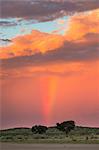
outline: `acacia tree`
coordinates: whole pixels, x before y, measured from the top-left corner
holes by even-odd
[[[36,125],[32,127],[32,132],[35,134],[41,134],[46,133],[46,131],[48,128],[46,126]]]
[[[57,129],[59,129],[61,131],[65,132],[67,136],[68,134],[71,130],[74,130],[75,126],[75,122],[71,120],[69,121],[65,121],[61,123],[60,123],[55,124],[57,125]]]

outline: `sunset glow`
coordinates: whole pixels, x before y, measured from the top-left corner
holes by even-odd
[[[52,12],[53,10],[51,6],[49,9],[49,13],[43,13],[43,9],[39,9],[42,13],[40,15],[39,12],[35,15],[35,12],[28,17],[29,12],[25,14],[20,10],[20,16],[18,16],[17,12],[18,11],[14,10],[13,17],[9,11],[9,16],[7,16],[6,9],[0,21],[0,30],[1,34],[0,43],[0,58],[1,62],[0,81],[1,94],[0,97],[1,111],[0,109],[1,116],[1,120],[0,127],[3,128],[22,126],[30,126],[33,124],[42,124],[51,125],[58,121],[72,119],[76,121],[78,125],[93,126],[99,126],[99,120],[98,122],[99,114],[99,9],[95,7],[96,8],[91,9],[89,5],[89,9],[79,11],[78,9],[74,11],[69,9],[68,12],[61,11],[56,15],[58,12]],[[39,3],[33,5],[40,5]],[[9,10],[9,6],[7,9]]]

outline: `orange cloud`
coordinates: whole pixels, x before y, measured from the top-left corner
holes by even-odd
[[[66,39],[67,40],[72,41],[70,40],[75,41],[82,39],[85,35],[87,35],[89,33],[99,33],[99,9],[96,10],[84,13],[78,14],[80,15],[75,15],[70,19],[69,28],[67,32],[65,33]]]
[[[9,58],[19,56],[29,56],[34,54],[35,53],[39,52],[44,53],[47,51],[55,50],[55,49],[63,47],[64,45],[67,41],[74,42],[79,42],[83,40],[84,38],[86,42],[86,35],[90,34],[99,34],[99,9],[96,10],[79,14],[75,15],[76,16],[71,17],[69,24],[68,30],[67,31],[64,35],[52,34],[44,33],[39,31],[33,30],[31,34],[26,35],[22,36],[19,36],[13,39],[13,44],[6,47],[1,47],[0,50],[0,58],[4,59],[5,58]],[[90,38],[87,38],[87,41],[90,42]]]
[[[45,53],[47,51],[55,49],[62,46],[64,43],[64,37],[60,35],[51,34],[43,33],[39,31],[35,30],[33,30],[31,34],[26,35],[22,36],[19,36],[13,39],[13,44],[9,46],[2,48],[0,48],[1,54],[0,58],[5,58],[17,56],[31,55],[37,52]]]

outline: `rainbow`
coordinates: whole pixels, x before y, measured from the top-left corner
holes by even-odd
[[[50,77],[46,77],[42,79],[42,84],[43,82],[42,87],[42,96],[43,108],[44,122],[45,123],[48,125],[51,124],[53,110],[55,103],[57,92],[58,85],[59,79],[60,78],[56,77],[48,76]]]

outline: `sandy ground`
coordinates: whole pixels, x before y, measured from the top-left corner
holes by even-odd
[[[15,144],[1,143],[0,146],[0,150],[99,150],[99,145],[93,144],[95,145],[91,144],[90,145],[88,144]]]

